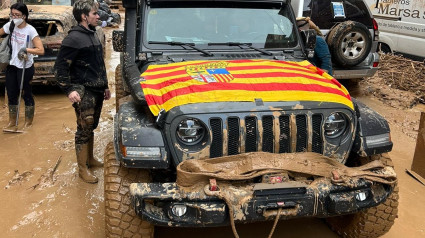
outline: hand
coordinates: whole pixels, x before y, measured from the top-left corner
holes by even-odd
[[[68,96],[69,100],[73,103],[78,102],[82,101],[81,100],[79,93],[76,91],[72,91]]]
[[[25,48],[21,48],[18,53],[18,59],[21,60],[28,60],[27,49]]]
[[[105,89],[104,94],[104,100],[109,100],[111,98],[111,94],[109,89]]]

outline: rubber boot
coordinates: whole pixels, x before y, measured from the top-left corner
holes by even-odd
[[[18,110],[18,106],[16,105],[10,105],[8,106],[9,110],[9,121],[7,126],[2,129],[9,130],[13,130],[15,129]]]
[[[79,177],[83,180],[88,183],[96,183],[98,182],[98,178],[89,170],[86,164],[88,160],[89,154],[88,147],[89,149],[88,143],[86,144],[75,144],[76,153],[78,166],[79,172]]]
[[[25,125],[24,125],[27,129],[27,127],[31,127],[33,122],[34,114],[35,107],[33,106],[25,106]]]
[[[103,163],[95,159],[94,156],[93,152],[94,150],[94,136],[91,136],[91,137],[88,143],[88,154],[89,152],[88,166],[89,168],[94,167],[103,167]]]

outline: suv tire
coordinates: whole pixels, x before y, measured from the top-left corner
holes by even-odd
[[[394,223],[397,216],[398,210],[399,189],[396,183],[390,196],[384,202],[377,206],[366,209],[354,214],[327,218],[326,221],[332,230],[342,237],[349,238],[374,238],[379,237],[388,232]],[[356,157],[363,164],[378,159],[388,166],[393,166],[392,162],[388,154],[383,154],[366,157]]]
[[[154,226],[136,215],[134,210],[131,206],[131,203],[129,191],[129,185],[132,183],[144,183],[152,181],[147,170],[126,168],[120,165],[116,158],[114,148],[112,143],[109,143],[105,149],[104,160],[104,183],[105,215],[105,237],[132,237],[153,238],[154,234]]]
[[[118,112],[120,104],[119,103],[120,99],[128,95],[129,94],[125,91],[124,84],[122,77],[122,69],[121,64],[119,64],[116,66],[115,73],[115,88],[116,106],[116,111]]]
[[[371,34],[368,29],[364,24],[358,22],[352,21],[347,21],[339,24],[332,28],[330,32],[327,37],[327,43],[332,56],[332,59],[337,65],[345,67],[354,66],[362,62],[367,57],[370,52],[372,45],[372,38]]]

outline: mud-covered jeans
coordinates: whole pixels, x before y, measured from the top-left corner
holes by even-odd
[[[77,130],[75,136],[75,144],[85,144],[89,142],[90,138],[93,134],[94,129],[96,129],[98,125],[103,103],[104,98],[104,94],[97,92],[93,92],[89,90],[85,90],[85,92],[81,100],[81,102],[73,104],[75,111],[77,119]]]
[[[18,105],[18,100],[20,88],[20,84],[22,79],[22,75],[23,69],[18,68],[12,65],[8,65],[6,71],[6,87],[8,98],[8,105]],[[34,72],[34,67],[33,64],[30,68],[26,68],[24,73],[23,90],[23,97],[26,106],[34,106],[34,101],[32,93],[32,87],[30,83],[33,78]]]

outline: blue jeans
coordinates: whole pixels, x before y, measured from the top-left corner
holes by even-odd
[[[333,73],[332,68],[331,55],[328,46],[326,42],[322,37],[318,36],[316,36],[316,43],[314,56],[310,63],[312,63],[316,66],[320,68],[328,71],[328,74],[332,75]]]

